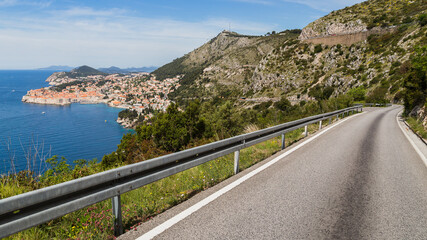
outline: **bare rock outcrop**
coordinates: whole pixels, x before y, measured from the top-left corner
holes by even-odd
[[[360,19],[344,23],[336,22],[329,22],[325,23],[323,19],[318,19],[303,29],[301,34],[299,37],[300,40],[305,40],[314,38],[330,36],[339,35],[353,34],[354,33],[365,32],[368,30],[366,25]]]
[[[136,119],[131,120],[128,118],[119,118],[121,117],[117,118],[116,122],[123,126],[124,127],[130,129],[134,129],[136,127],[138,120]]]

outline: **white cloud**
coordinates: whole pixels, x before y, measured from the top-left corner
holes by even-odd
[[[344,7],[354,5],[354,4],[362,2],[364,0],[326,0],[322,1],[316,0],[283,0],[281,1],[302,4],[314,9],[325,12],[331,12],[329,11],[340,9]]]
[[[16,0],[1,0],[0,3],[0,7],[5,6],[12,6],[18,3],[17,2]]]
[[[33,1],[29,0],[25,1],[21,0],[0,0],[0,7],[4,7],[21,6],[28,6],[44,8],[49,6],[52,4],[52,0],[46,1]]]
[[[66,10],[51,12],[54,14],[67,17],[76,17],[87,16],[99,17],[114,16],[119,14],[121,15],[125,13],[126,11],[121,9],[113,8],[115,9],[101,10],[94,10],[93,8],[85,7],[74,7]]]
[[[274,3],[272,1],[260,0],[232,0],[238,2],[250,3],[254,4],[269,5],[273,5]]]
[[[126,15],[125,11],[118,9],[96,10],[89,8],[73,8],[63,11],[51,12],[43,18],[37,17],[22,17],[0,16],[0,69],[15,68],[18,64],[24,68],[32,68],[53,65],[70,65],[74,66],[86,64],[96,67],[115,65],[121,67],[138,66],[161,65],[198,47],[215,36],[221,31],[228,28],[230,24],[233,31],[248,34],[263,34],[266,30],[275,27],[252,22],[244,22],[227,19],[207,19],[199,22],[181,21],[171,19],[134,17]]]

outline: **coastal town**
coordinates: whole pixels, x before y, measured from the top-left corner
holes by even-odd
[[[33,90],[29,90],[25,96],[23,96],[22,101],[27,103],[65,105],[74,103],[89,104],[95,104],[102,103],[107,104],[112,107],[127,109],[135,111],[146,119],[151,118],[154,111],[165,111],[171,102],[168,98],[168,94],[172,92],[180,86],[179,82],[181,75],[174,78],[168,78],[161,81],[157,80],[155,76],[148,73],[142,73],[115,74],[105,75],[93,75],[75,78],[54,74],[46,80],[52,86]],[[125,125],[123,120],[119,119],[118,122]]]

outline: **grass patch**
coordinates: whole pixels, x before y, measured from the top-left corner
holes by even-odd
[[[413,117],[410,117],[406,119],[406,121],[412,130],[422,137],[423,139],[427,139],[427,132],[422,123],[422,122]]]

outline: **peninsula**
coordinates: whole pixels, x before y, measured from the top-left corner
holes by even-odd
[[[86,66],[82,66],[69,72],[58,72],[54,73],[46,80],[51,86],[39,89],[29,90],[25,96],[23,96],[22,101],[27,103],[65,105],[74,103],[89,104],[94,104],[103,103],[113,107],[121,108],[135,111],[146,119],[151,117],[154,111],[164,111],[171,103],[167,95],[180,86],[179,81],[181,76],[165,79],[161,81],[157,80],[155,76],[145,72],[141,72],[122,74],[107,74]]]

